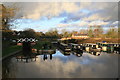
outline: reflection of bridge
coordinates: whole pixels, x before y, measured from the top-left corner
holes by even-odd
[[[33,53],[37,55],[48,54],[55,54],[56,51],[52,49],[46,50],[42,50],[32,49],[32,53]]]
[[[55,54],[57,52],[54,50],[39,50],[37,54]]]
[[[43,55],[43,60],[46,60],[49,54],[50,56],[50,60],[52,60],[52,54],[55,54],[57,52],[54,50],[42,50],[32,49],[32,53],[23,53],[19,55],[16,56],[17,61],[22,61],[28,63],[29,62],[36,61],[37,56],[36,58],[36,56],[41,55]]]
[[[20,54],[16,56],[17,61],[23,61],[27,63],[31,61],[36,61],[36,57],[37,58],[35,54],[28,55]]]
[[[48,56],[46,55],[50,55],[50,60],[52,60],[52,54],[55,54],[56,52],[56,50],[51,50],[53,49],[49,50],[41,50],[33,49],[32,52],[33,53],[37,55],[43,55],[43,60],[46,60]]]

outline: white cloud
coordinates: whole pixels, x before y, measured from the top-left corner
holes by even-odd
[[[70,25],[68,24],[59,24],[56,26],[61,27],[68,27]]]
[[[103,26],[104,24],[104,26],[109,24],[109,22],[99,21],[93,21],[89,23],[90,26],[99,25]]]
[[[25,62],[20,62],[16,63],[16,61],[14,57],[13,59],[12,57],[11,62],[13,66],[11,67],[10,68],[11,71],[9,72],[13,72],[16,76],[16,78],[109,78],[114,78],[118,77],[118,56],[117,54],[113,56],[107,54],[101,53],[101,56],[98,57],[90,54],[89,53],[85,53],[80,57],[78,58],[73,55],[68,56],[70,57],[61,56],[62,53],[56,54],[59,56],[54,56],[53,54],[53,59],[51,60],[49,60],[49,54],[48,56],[47,54],[48,58],[46,61],[43,61],[43,56],[36,56],[38,57],[36,62],[31,62],[27,64],[23,63]],[[16,65],[17,64],[17,66],[14,66],[14,65]],[[12,70],[15,69],[17,70]],[[14,76],[9,76],[12,77]],[[114,70],[113,68],[114,66]]]
[[[80,21],[80,23],[78,23],[78,26],[83,26],[81,27],[85,26],[88,26],[89,22],[85,21]]]
[[[101,21],[97,20],[99,21],[90,21],[92,22],[84,21],[80,21],[79,23],[67,24],[68,23],[59,24],[56,26],[61,27],[85,27],[97,25],[104,26],[106,26],[110,23],[108,22]]]
[[[89,21],[102,20],[108,20],[109,19],[109,15],[108,17],[103,17],[99,15],[101,14],[94,14],[88,17],[85,17],[81,20]]]
[[[118,20],[118,3],[116,2],[111,3],[109,2],[100,2],[98,3],[92,3],[90,7],[89,5],[87,8],[92,11],[94,11],[91,15],[87,16],[85,16],[84,15],[83,20],[106,20],[111,21],[109,20],[114,21]]]
[[[116,2],[111,2],[113,3],[107,2],[77,2],[79,3],[71,2],[43,2],[37,3],[39,2],[32,3],[28,2],[26,3],[22,2],[24,3],[16,3],[17,7],[21,8],[19,9],[21,10],[17,12],[16,17],[17,18],[22,18],[20,17],[24,18],[37,19],[41,19],[39,18],[45,17],[50,18],[58,16],[56,17],[60,18],[58,17],[63,17],[59,15],[64,12],[68,15],[64,16],[67,18],[65,22],[67,22],[68,19],[70,21],[68,21],[69,23],[62,23],[57,25],[57,27],[82,27],[92,25],[105,25],[103,26],[110,24],[112,24],[109,22],[111,21],[115,23],[112,23],[114,25],[115,25],[117,20],[118,20],[118,3]],[[71,23],[70,22],[74,21],[72,22],[77,21],[81,21],[77,23]],[[6,5],[9,4],[11,3],[6,3]],[[85,12],[87,11],[88,9],[88,12]],[[85,9],[86,11],[84,11]]]
[[[63,2],[65,3],[61,2],[42,2],[40,3],[16,3],[17,7],[21,8],[20,9],[20,11],[18,11],[16,15],[17,17],[21,17],[22,15],[23,18],[38,19],[44,16],[48,17],[49,18],[56,16],[60,16],[58,15],[60,14],[64,11],[68,13],[71,13],[79,11],[79,9],[82,7],[75,4],[77,3],[71,2],[72,3],[68,2]]]
[[[83,9],[87,9],[91,11],[92,12],[93,12],[92,14],[88,16],[87,15],[83,16],[83,20],[94,20],[98,19],[103,20],[116,20],[118,16],[118,3],[116,2],[111,2],[113,3],[107,2],[78,2],[78,4],[74,2],[38,2],[40,3],[36,2],[37,3],[33,2],[35,3],[26,2],[26,3],[24,2],[22,3],[16,3],[17,7],[21,8],[19,9],[21,10],[17,12],[16,16],[18,17],[29,18],[34,19],[38,19],[42,17],[43,16],[45,16],[49,18],[56,16],[58,16],[63,12],[65,11],[67,13],[73,13],[73,16],[74,14],[76,15],[76,13]],[[6,3],[6,5],[10,5],[12,3]],[[97,11],[99,12],[94,12],[92,11]],[[78,17],[76,16],[74,16],[74,17]],[[82,13],[77,13],[80,14]]]
[[[119,21],[116,21],[111,24],[113,25],[118,25]]]

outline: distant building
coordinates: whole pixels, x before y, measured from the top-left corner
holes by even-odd
[[[59,40],[63,40],[76,39],[88,39],[89,38],[88,34],[82,34],[84,33],[80,34],[76,33],[77,34],[72,34],[72,36],[70,37],[62,38]]]
[[[89,38],[88,34],[80,34],[76,33],[78,34],[72,34],[72,37],[70,38],[75,39],[88,39]]]

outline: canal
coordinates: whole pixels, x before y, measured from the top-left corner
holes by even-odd
[[[51,59],[50,60],[50,55],[47,55],[46,59],[44,61],[44,56],[42,55],[38,55],[36,56],[36,60],[28,60],[28,62],[27,62],[24,60],[18,60],[17,61],[16,56],[14,56],[4,61],[3,62],[2,69],[3,69],[2,73],[2,77],[5,78],[117,78],[118,76],[118,57],[120,57],[120,55],[119,54],[109,53],[102,52],[98,53],[101,55],[97,56],[95,54],[97,53],[92,54],[85,52],[79,57],[74,54],[71,53],[70,55],[65,55],[59,50],[57,48],[55,54],[53,54]]]

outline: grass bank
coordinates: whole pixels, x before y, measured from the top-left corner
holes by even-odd
[[[22,46],[14,45],[15,46],[10,46],[6,48],[2,49],[2,57],[9,55],[14,52],[18,51],[18,50],[22,49]]]

